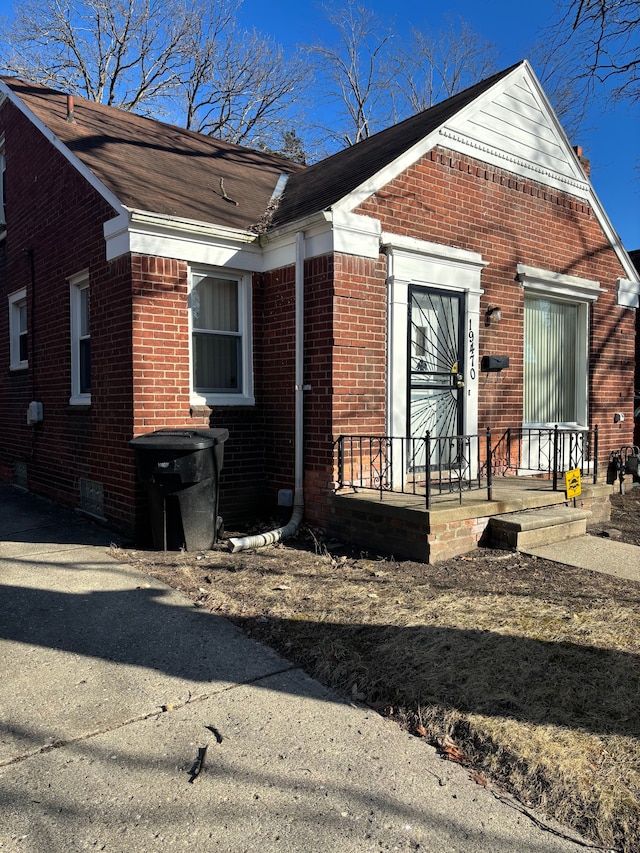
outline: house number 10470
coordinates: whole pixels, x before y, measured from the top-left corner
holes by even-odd
[[[469,320],[469,328],[468,332],[469,346],[469,360],[470,368],[469,373],[471,381],[476,378],[475,357],[475,335],[471,324],[471,320]]]

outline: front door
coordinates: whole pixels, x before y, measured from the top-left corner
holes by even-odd
[[[409,288],[408,422],[410,433],[409,438],[423,439],[428,431],[432,438],[463,434],[464,376],[464,339],[463,334],[464,294],[414,285]],[[456,462],[448,457],[447,444],[442,443],[432,454],[430,467],[446,467]],[[414,472],[427,469],[421,442],[415,444],[410,465]]]

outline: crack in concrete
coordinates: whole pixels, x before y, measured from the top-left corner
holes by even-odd
[[[0,761],[0,767],[12,766],[26,760],[108,733],[142,721],[158,717],[163,714],[174,712],[194,703],[205,701],[214,696],[228,692],[249,685],[256,684],[262,681],[300,668],[292,664],[292,665],[240,682],[212,692],[194,695],[190,694],[186,700],[175,702],[168,702],[161,705],[155,710],[128,719],[117,723],[113,723],[71,738],[55,740],[31,751]]]

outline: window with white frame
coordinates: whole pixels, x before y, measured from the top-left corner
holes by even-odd
[[[91,401],[91,353],[90,330],[90,298],[89,275],[87,269],[69,279],[70,289],[71,370],[71,381],[72,385],[70,401],[70,405],[88,405]]]
[[[251,328],[251,276],[231,275],[226,271],[220,272],[193,270],[191,276],[190,302],[192,402],[199,404],[223,404],[232,405],[253,404]]]
[[[525,295],[524,308],[524,422],[528,424],[586,424],[585,395],[587,362],[584,346],[586,331],[586,305]]]
[[[10,341],[10,370],[25,369],[28,365],[28,332],[27,299],[26,289],[22,289],[9,296],[9,319]]]
[[[523,423],[528,426],[560,425],[571,426],[588,426],[588,338],[589,304],[595,301],[602,291],[598,282],[558,273],[518,265],[518,276],[525,288],[524,309],[524,330]]]

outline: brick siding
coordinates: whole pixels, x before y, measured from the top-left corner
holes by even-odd
[[[228,528],[275,512],[278,489],[294,488],[295,271],[293,266],[252,277],[255,407],[190,407],[187,263],[173,259],[132,254],[107,263],[102,225],[115,214],[108,204],[9,101],[0,109],[0,131],[5,133],[8,233],[0,248],[3,306],[0,310],[0,359],[5,366],[0,391],[0,477],[11,482],[16,462],[27,467],[28,488],[71,506],[79,504],[79,477],[103,484],[105,516],[114,527],[130,534],[144,526],[144,495],[136,480],[130,438],[160,428],[192,425],[226,427],[230,432],[220,487],[221,511]],[[615,279],[624,274],[588,206],[579,200],[442,149],[435,149],[363,204],[359,212],[379,219],[384,230],[479,252],[489,264],[482,274],[482,312],[489,304],[500,305],[504,316],[498,326],[481,327],[477,354],[508,354],[511,367],[498,376],[480,374],[479,428],[503,429],[521,422],[523,291],[515,276],[518,263],[598,280],[606,291],[593,306],[590,324],[590,422],[601,427],[601,456],[633,439],[634,312],[617,307]],[[324,526],[330,523],[334,474],[333,443],[339,434],[385,434],[387,419],[387,323],[386,258],[366,259],[338,253],[305,261],[305,474],[306,520]],[[89,410],[68,406],[71,389],[70,363],[69,277],[88,268],[91,293],[92,404]],[[9,372],[7,293],[27,288],[29,325],[37,346],[26,371]],[[43,402],[44,423],[27,427],[26,409],[31,398]],[[33,291],[25,248],[33,250],[36,287]],[[613,411],[625,413],[625,422],[613,424]],[[417,549],[428,544],[419,532]]]

